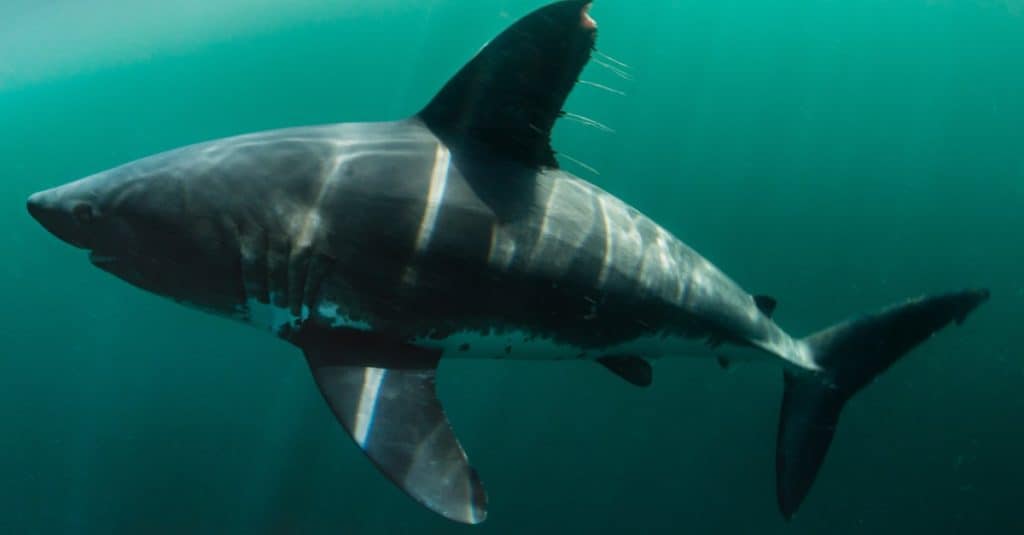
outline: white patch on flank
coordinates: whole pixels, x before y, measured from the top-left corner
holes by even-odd
[[[440,206],[446,190],[450,166],[450,151],[444,146],[439,144],[436,151],[434,165],[431,176],[429,192],[424,215],[421,221],[416,242],[416,248],[417,252],[423,252],[428,245],[435,226]]]
[[[651,288],[655,286],[658,277],[662,272],[658,270],[654,269],[655,265],[653,258],[656,254],[655,247],[648,247],[643,250],[641,257],[640,265],[637,271],[637,279],[640,283],[642,287]]]
[[[651,359],[677,357],[713,358],[719,354],[702,339],[694,339],[676,336],[646,335],[624,343],[606,347],[584,349],[568,344],[559,343],[551,339],[533,336],[524,331],[491,332],[485,333],[461,331],[441,340],[427,338],[412,340],[418,346],[443,350],[443,359],[455,358],[529,360],[591,360],[610,355],[628,355]]]
[[[662,269],[667,272],[674,271],[677,269],[675,260],[669,253],[668,247],[669,239],[665,232],[660,226],[656,226],[656,243],[659,263]]]
[[[659,260],[663,270],[673,281],[675,287],[675,291],[671,298],[671,302],[678,303],[682,302],[686,289],[683,275],[681,272],[683,268],[680,266],[677,258],[671,254],[670,244],[675,239],[659,226],[656,226],[657,237],[656,242],[659,254]]]
[[[783,347],[778,348],[779,353],[785,356],[783,358],[805,369],[815,371],[821,371],[824,369],[815,361],[813,352],[808,344],[802,340],[797,340],[787,336],[784,339]]]
[[[622,202],[602,203],[610,231],[609,235],[614,245],[614,256],[608,263],[614,263],[614,268],[623,273],[634,273],[640,266],[644,252],[644,245],[642,237],[637,227],[634,215]]]
[[[709,300],[717,300],[721,295],[721,287],[724,276],[712,264],[702,257],[698,257],[692,260],[688,282],[688,291],[686,295],[684,306],[689,304],[705,302]]]
[[[574,260],[579,256],[581,246],[594,231],[594,215],[595,209],[589,193],[579,194],[580,186],[574,179],[558,179],[552,185],[551,191],[545,205],[543,218],[537,242],[531,253],[531,262],[541,267],[549,276],[560,277],[570,269]]]
[[[438,215],[446,190],[450,167],[450,152],[443,144],[438,144],[436,150],[434,164],[431,174],[429,189],[424,211],[417,234],[415,246],[415,251],[421,254],[427,249],[435,227]],[[402,277],[403,285],[414,286],[419,275],[414,264],[406,266]]]
[[[652,243],[647,243],[643,250],[643,254],[637,277],[642,285],[665,300],[671,302],[678,303],[681,297],[680,288],[682,284],[680,271],[668,250],[668,244],[661,228],[654,227],[657,229]]]
[[[340,308],[337,304],[326,302],[322,302],[317,309],[318,314],[324,319],[330,321],[329,326],[337,328],[342,327],[366,331],[370,331],[372,328],[370,324],[364,321],[355,320],[341,313]]]
[[[354,439],[361,447],[365,449],[366,440],[372,427],[380,387],[387,373],[386,369],[367,367],[364,371],[364,378],[359,400],[355,414],[352,433]]]
[[[611,259],[613,255],[613,241],[607,211],[603,195],[598,195],[596,198],[600,211],[601,219],[603,224],[605,239],[605,248],[597,283],[598,287],[602,287],[606,283],[611,263]]]
[[[292,252],[293,258],[312,244],[315,235],[320,225],[319,206],[315,205],[309,209],[301,220],[292,222],[292,226],[298,228]],[[321,186],[321,192],[325,189]]]
[[[247,298],[245,306],[245,316],[248,322],[258,327],[267,329],[275,333],[279,333],[284,327],[291,325],[297,322],[299,318],[295,317],[287,307],[281,307],[268,303],[261,303],[253,298]],[[308,308],[304,308],[304,313],[308,315]],[[272,294],[270,298],[271,303],[275,300]]]
[[[297,327],[300,322],[305,321],[311,318],[312,312],[307,305],[303,305],[298,316],[292,314],[289,308],[260,302],[252,298],[248,298],[243,306],[239,308],[238,318],[254,326],[268,330],[278,335],[286,326]],[[335,328],[350,328],[369,332],[372,328],[368,322],[353,319],[343,314],[337,304],[324,302],[317,307],[317,316],[325,322],[327,326]],[[275,295],[271,295],[270,298],[273,303]]]
[[[491,239],[488,260],[490,266],[497,269],[506,270],[510,267],[515,255],[516,249],[516,245],[515,241],[499,224],[495,224],[491,230]]]
[[[329,170],[320,177],[320,184],[316,199],[306,212],[299,222],[292,222],[293,227],[298,227],[292,253],[292,260],[311,246],[319,230],[321,224],[320,211],[325,195],[328,189],[328,183],[337,177],[340,168],[345,160],[343,155],[339,154],[334,157]]]

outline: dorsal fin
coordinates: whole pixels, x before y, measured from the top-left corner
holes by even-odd
[[[763,295],[754,296],[754,300],[759,310],[767,317],[771,318],[777,306],[777,300],[772,297]]]
[[[455,149],[481,147],[534,168],[558,166],[550,142],[551,131],[565,101],[590,57],[595,43],[597,27],[588,14],[592,0],[568,0],[546,6],[519,20],[489,43],[451,79],[418,116],[430,129],[450,147]]]

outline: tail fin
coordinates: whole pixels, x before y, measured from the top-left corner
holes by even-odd
[[[921,298],[893,306],[877,313],[849,320],[814,334],[804,340],[822,371],[816,373],[786,372],[777,443],[777,493],[780,510],[787,519],[793,515],[809,491],[833,437],[841,409],[851,397],[905,354],[951,322],[962,323],[966,316],[989,297],[988,290],[972,290]]]

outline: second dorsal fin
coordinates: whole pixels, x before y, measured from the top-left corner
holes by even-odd
[[[437,136],[453,149],[481,147],[534,168],[558,166],[550,143],[551,129],[561,113],[565,101],[590,57],[595,43],[597,27],[589,15],[591,0],[567,0],[543,7],[516,22],[489,43],[451,79],[418,116]]]
[[[777,300],[771,296],[759,295],[753,297],[757,307],[764,315],[770,318],[772,317],[777,306]]]

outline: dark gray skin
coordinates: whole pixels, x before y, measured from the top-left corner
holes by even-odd
[[[844,403],[904,354],[952,322],[959,323],[989,296],[985,290],[969,290],[919,298],[830,327],[804,339],[793,339],[771,320],[774,299],[751,296],[695,251],[623,201],[560,169],[547,140],[563,103],[590,55],[597,35],[588,0],[567,0],[539,9],[490,42],[415,117],[399,122],[331,125],[271,131],[198,144],[153,156],[31,196],[27,209],[50,233],[89,252],[92,263],[136,286],[188,305],[267,329],[302,349],[319,388],[337,419],[380,470],[422,505],[456,522],[479,523],[486,517],[487,497],[448,421],[434,390],[436,365],[441,357],[595,360],[633,384],[649,386],[652,374],[648,359],[665,356],[776,357],[784,366],[785,387],[777,443],[777,491],[781,513],[790,518],[808,492],[827,451]]]
[[[799,347],[759,310],[753,298],[697,253],[645,216],[600,189],[559,169],[533,171],[515,163],[457,161],[439,168],[448,178],[439,181],[432,176],[445,144],[416,120],[391,123],[347,124],[273,131],[198,144],[141,160],[30,197],[29,210],[52,232],[69,243],[90,250],[95,265],[148,291],[221,315],[252,321],[251,300],[289,310],[288,325],[262,325],[287,338],[290,325],[307,318],[328,327],[339,320],[320,313],[323,303],[334,304],[348,321],[369,324],[374,331],[405,339],[430,338],[438,341],[455,332],[522,331],[565,346],[560,354],[535,355],[513,347],[513,358],[598,358],[602,352],[643,336],[744,342],[776,351],[801,365]],[[428,209],[432,179],[445,185],[437,197],[433,230],[421,232]]]

